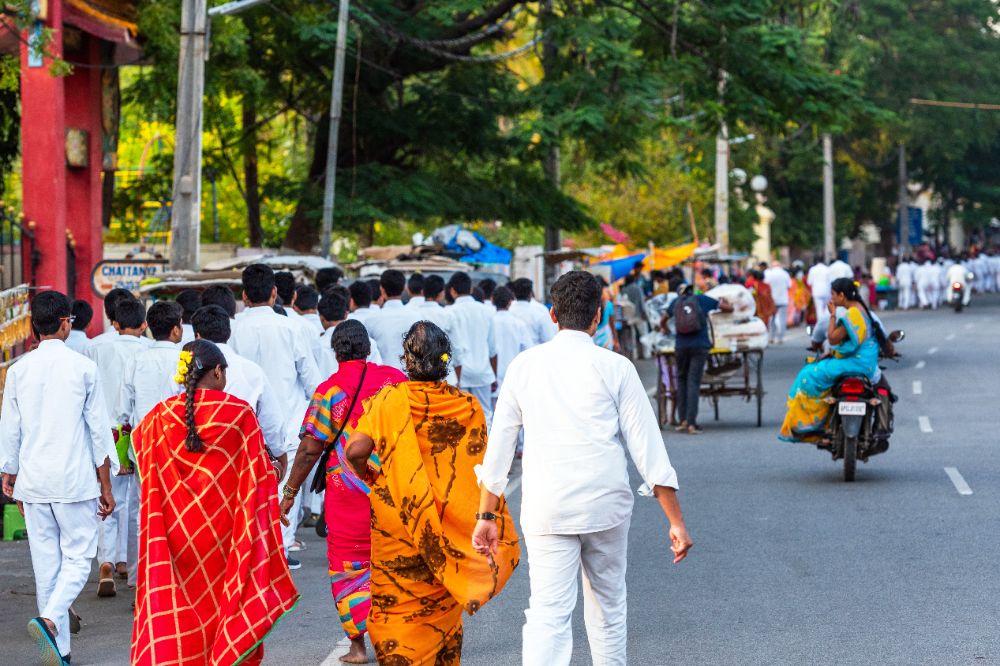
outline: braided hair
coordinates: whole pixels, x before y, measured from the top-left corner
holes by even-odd
[[[186,366],[186,370],[179,367],[184,372],[182,376],[185,393],[185,417],[187,429],[185,448],[190,452],[201,452],[205,446],[197,431],[195,419],[195,402],[194,398],[197,387],[206,374],[218,367],[224,368],[227,366],[225,357],[221,351],[214,343],[204,339],[199,339],[188,343],[184,346],[183,351],[189,353],[182,356],[180,364]]]
[[[867,305],[861,297],[857,284],[852,278],[838,278],[831,283],[831,290],[844,295],[847,300],[854,301],[860,303],[873,327],[874,333],[880,349],[886,354],[891,356],[891,344],[879,321],[873,316]]]

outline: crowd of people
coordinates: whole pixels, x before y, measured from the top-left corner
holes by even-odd
[[[637,371],[628,360],[597,343],[608,316],[606,288],[588,272],[570,272],[553,285],[551,310],[534,299],[532,281],[518,278],[504,287],[457,272],[449,279],[387,270],[376,280],[343,284],[339,269],[320,270],[314,286],[256,263],[242,271],[242,309],[228,286],[188,291],[146,307],[129,292],[116,288],[103,301],[111,329],[91,339],[84,334],[94,314],[87,304],[54,291],[40,292],[31,304],[37,346],[9,369],[0,418],[0,464],[5,492],[25,513],[39,610],[28,626],[46,664],[69,664],[71,635],[81,628],[72,608],[97,561],[97,597],[115,598],[121,584],[137,589],[130,663],[261,663],[264,639],[282,617],[293,611],[309,572],[295,582],[290,572],[302,566],[294,555],[306,547],[296,532],[312,518],[327,538],[328,579],[333,596],[330,617],[351,641],[344,663],[367,663],[366,634],[384,664],[458,664],[461,656],[463,611],[472,615],[502,590],[522,552],[503,494],[514,458],[523,456],[522,529],[530,562],[531,599],[524,631],[524,664],[568,664],[577,570],[582,566],[591,650],[599,663],[626,664],[625,549],[632,503],[624,452],[629,451],[645,483],[642,492],[657,498],[669,523],[672,560],[682,561],[691,545],[676,496],[677,480]]]

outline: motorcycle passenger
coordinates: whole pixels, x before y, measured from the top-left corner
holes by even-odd
[[[783,441],[820,443],[831,406],[824,402],[839,377],[847,374],[863,376],[874,383],[879,375],[878,360],[880,346],[891,350],[891,344],[881,326],[874,318],[860,296],[857,283],[849,278],[838,278],[831,284],[830,318],[826,333],[833,353],[802,368],[790,390],[787,405],[787,411],[779,436]]]
[[[946,274],[948,299],[949,303],[953,302],[954,294],[953,284],[961,284],[963,297],[962,306],[968,306],[971,299],[971,286],[969,283],[969,271],[964,262],[960,262],[954,264],[949,267]]]

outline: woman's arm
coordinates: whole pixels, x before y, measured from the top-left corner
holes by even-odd
[[[287,515],[294,503],[295,495],[299,492],[309,473],[322,453],[324,448],[323,444],[308,434],[301,438],[291,471],[284,485],[295,492],[292,496],[282,494],[279,514],[283,523],[287,524]]]
[[[345,448],[345,457],[347,462],[357,477],[363,479],[367,477],[367,462],[375,447],[374,440],[368,435],[360,431],[356,431],[349,440]]]

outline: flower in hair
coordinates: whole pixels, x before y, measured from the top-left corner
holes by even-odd
[[[442,354],[440,358],[443,362],[447,363],[450,359],[450,356],[447,352]]]
[[[174,382],[181,385],[185,384],[188,373],[194,360],[193,352],[188,351],[181,351],[177,366],[177,372],[174,377]]]

